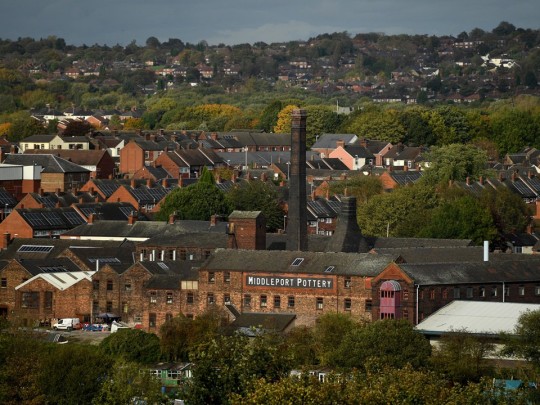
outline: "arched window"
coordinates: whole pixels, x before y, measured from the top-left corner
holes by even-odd
[[[401,311],[397,309],[401,306],[401,285],[397,281],[393,280],[390,280],[383,282],[380,288],[380,319],[388,319],[401,318]]]

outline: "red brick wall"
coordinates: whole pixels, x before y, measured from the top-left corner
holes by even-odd
[[[124,174],[133,175],[137,170],[141,169],[144,165],[145,158],[144,157],[144,152],[139,145],[134,142],[128,142],[120,151],[120,173]]]
[[[125,186],[120,186],[107,200],[107,202],[124,202],[131,203],[136,210],[140,210],[141,208],[138,202],[131,194],[127,189]]]
[[[178,179],[180,176],[179,168],[177,164],[168,156],[168,153],[163,153],[159,156],[158,156],[154,163],[156,167],[160,166],[164,168],[168,172],[170,173],[173,178]],[[182,177],[189,178],[189,174],[186,174]]]
[[[14,210],[9,214],[5,220],[0,223],[0,235],[3,235],[5,232],[10,233],[12,239],[16,237],[21,238],[33,238],[33,230],[30,226],[22,217],[18,212]]]
[[[15,287],[22,283],[24,280],[33,277],[16,261],[12,259],[4,268],[0,270],[0,279],[6,279],[6,287],[0,287],[0,308],[7,309],[7,315],[10,316],[11,312],[15,309],[16,299],[16,292]]]

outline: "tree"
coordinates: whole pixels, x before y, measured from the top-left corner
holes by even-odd
[[[140,366],[135,363],[126,362],[125,360],[117,360],[113,365],[111,373],[105,380],[101,386],[100,390],[95,393],[95,397],[92,403],[98,405],[106,404],[109,405],[120,405],[134,403],[140,403],[155,404],[164,403],[165,399],[161,392],[161,382],[147,370],[141,370]],[[81,400],[75,402],[84,403]]]
[[[111,334],[100,343],[100,347],[106,355],[120,355],[128,361],[148,364],[159,361],[161,353],[160,350],[160,339],[154,334],[145,332],[139,329],[127,329],[120,330],[115,333]]]
[[[350,196],[356,196],[358,205],[359,204],[367,203],[373,196],[383,193],[383,187],[379,178],[374,176],[356,175],[345,180],[330,183],[330,192],[333,194],[345,194],[345,192]]]
[[[471,196],[466,195],[453,200],[443,202],[440,206],[434,209],[431,215],[430,221],[420,230],[419,236],[432,238],[463,239],[471,239],[475,244],[479,245],[486,240],[492,241],[496,237],[497,233],[494,223],[489,211],[479,203],[477,199]]]
[[[384,366],[400,368],[409,364],[414,368],[426,367],[431,351],[431,346],[428,340],[420,333],[416,331],[408,321],[388,319],[375,321],[358,328],[354,328],[344,335],[333,360],[333,365],[340,367],[353,368],[362,368],[372,361],[379,367]]]
[[[501,187],[496,190],[485,188],[480,196],[480,203],[490,211],[494,224],[500,234],[504,234],[512,232],[520,232],[524,231],[530,220],[530,214],[526,205],[522,198],[505,187]]]
[[[486,357],[493,351],[494,347],[493,343],[483,338],[474,336],[466,331],[455,331],[443,337],[434,352],[431,360],[436,370],[446,377],[454,382],[465,383],[472,381],[478,382],[483,375],[486,375],[488,368]]]
[[[186,219],[208,221],[213,214],[224,215],[228,215],[232,210],[225,197],[224,193],[219,190],[215,184],[209,184],[200,181],[187,187],[178,188],[171,192],[165,199],[159,211],[156,216],[157,220],[167,220],[172,213],[175,213],[179,219]]]
[[[537,373],[540,372],[540,310],[534,310],[525,312],[521,314],[512,334],[504,335],[505,347],[502,352],[503,355],[508,355],[520,357],[527,359],[534,368]]]
[[[433,185],[442,183],[446,184],[450,181],[465,181],[467,177],[474,179],[486,174],[487,157],[486,152],[471,145],[455,144],[451,144],[445,146],[432,148],[431,152],[426,157],[426,161],[431,163],[425,171],[422,181]]]
[[[278,114],[277,122],[273,130],[276,133],[291,133],[292,118],[292,114],[293,110],[300,108],[295,105],[286,105]]]
[[[345,130],[350,133],[354,133],[361,137],[369,139],[376,139],[393,143],[397,143],[403,140],[406,133],[405,129],[399,120],[399,116],[396,110],[371,110],[359,114],[351,121],[347,124]]]
[[[261,211],[266,219],[266,226],[268,231],[272,232],[282,228],[283,218],[284,212],[280,204],[279,196],[276,188],[273,183],[267,181],[257,180],[251,180],[249,181],[234,185],[226,194],[226,199],[231,207],[236,210],[247,211]]]
[[[89,122],[85,121],[74,121],[69,122],[63,132],[63,136],[83,136],[93,131],[93,128]]]
[[[341,122],[340,116],[330,108],[326,106],[306,106],[305,110],[307,115],[306,122],[306,143],[307,147],[311,147],[316,142],[316,137],[324,133],[335,133],[339,127]]]
[[[272,132],[277,123],[278,118],[278,114],[283,107],[283,106],[280,100],[275,100],[267,105],[261,113],[259,122],[258,127],[268,133]]]
[[[391,193],[387,193],[375,195],[366,203],[359,206],[357,213],[359,225],[365,235],[385,237],[387,236],[398,237],[413,237],[417,236],[419,229],[418,224],[425,223],[430,211],[440,203],[433,187],[418,183],[412,186],[400,187],[396,189]]]
[[[360,326],[348,316],[343,314],[333,314],[329,313],[319,317],[313,330],[313,339],[315,351],[319,362],[324,365],[334,365],[336,353],[346,335]]]
[[[33,118],[26,112],[22,111],[9,115],[6,121],[12,124],[7,131],[7,137],[10,142],[19,141],[29,136],[43,133],[44,129],[40,122]]]

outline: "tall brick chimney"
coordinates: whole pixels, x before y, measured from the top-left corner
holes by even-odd
[[[287,250],[296,251],[303,251],[307,250],[307,204],[306,178],[306,123],[307,115],[305,110],[301,109],[296,109],[292,112],[291,135],[291,153],[290,168],[288,213],[287,234]]]

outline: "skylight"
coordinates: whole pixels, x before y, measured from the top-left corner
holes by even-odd
[[[299,266],[304,260],[304,258],[295,258],[291,265],[294,266]]]

